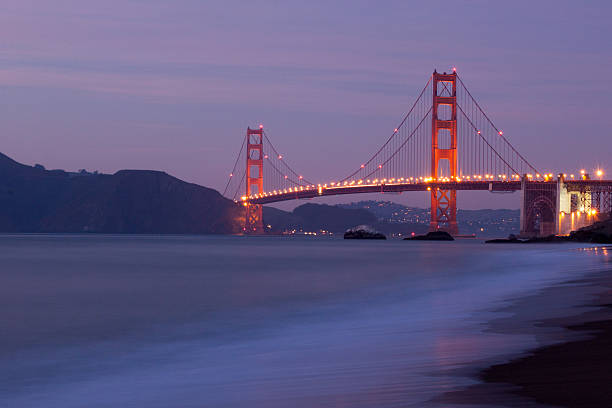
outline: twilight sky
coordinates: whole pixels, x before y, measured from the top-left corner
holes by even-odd
[[[48,168],[85,169],[112,173],[125,167],[163,170],[182,179],[222,190],[247,126],[262,123],[285,158],[309,179],[325,182],[346,174],[370,155],[386,138],[413,101],[435,67],[441,72],[456,66],[471,91],[513,144],[541,170],[570,172],[602,166],[612,176],[612,25],[609,20],[611,1],[362,1],[61,0],[3,0],[0,4],[0,151],[25,164],[41,163]],[[487,196],[487,207],[518,207],[518,194],[511,199]],[[392,198],[407,204],[428,205],[424,194],[403,194]],[[466,195],[458,200],[462,208],[483,208],[479,195]],[[348,201],[367,197],[353,196]]]

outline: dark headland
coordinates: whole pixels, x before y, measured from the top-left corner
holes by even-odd
[[[47,170],[40,166],[29,166],[21,164],[0,153],[0,232],[60,232],[64,233],[87,232],[114,233],[165,233],[204,234],[240,232],[242,212],[237,204],[223,197],[215,190],[185,182],[160,171],[138,170],[122,170],[112,175],[83,172],[72,173],[61,170]]]

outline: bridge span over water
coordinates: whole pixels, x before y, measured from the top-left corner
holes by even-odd
[[[347,176],[325,183],[314,183],[292,168],[274,146],[261,125],[258,129],[247,129],[246,135],[223,194],[245,206],[245,233],[256,234],[265,232],[261,205],[290,200],[363,193],[397,193],[415,191],[429,191],[431,199],[431,230],[444,230],[458,235],[456,195],[460,191],[521,192],[521,234],[527,236],[567,233],[611,214],[612,180],[602,180],[602,171],[595,175],[600,179],[592,179],[583,171],[577,175],[541,173],[512,145],[502,131],[494,124],[471,94],[455,70],[450,74],[434,72],[408,112],[378,150]]]

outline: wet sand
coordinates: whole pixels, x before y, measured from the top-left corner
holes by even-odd
[[[547,344],[521,356],[515,356],[506,362],[493,364],[473,375],[483,382],[463,390],[447,393],[442,399],[450,402],[469,405],[485,404],[503,407],[530,407],[554,406],[565,407],[612,407],[612,266],[608,271],[595,274],[586,280],[570,282],[564,285],[552,287],[533,296],[515,301],[506,311],[512,313],[510,317],[491,321],[491,330],[509,332],[516,328],[516,333],[524,332],[524,321],[531,320],[538,343]],[[565,307],[556,312],[567,316],[538,320],[538,314],[547,315],[554,307],[555,298],[561,303],[577,291],[590,300],[569,310]],[[533,318],[528,317],[533,312]]]
[[[565,407],[612,407],[612,309],[609,309],[609,319],[568,327],[568,329],[591,334],[592,338],[545,347],[535,350],[532,355],[518,359],[506,364],[495,365],[483,371],[480,378],[488,383],[502,383],[511,384],[518,387],[513,392],[521,396],[527,397],[539,403]]]

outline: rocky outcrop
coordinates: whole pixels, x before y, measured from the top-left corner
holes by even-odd
[[[344,239],[386,239],[385,235],[375,230],[369,226],[365,225],[359,225],[359,226],[349,229],[344,233]]]
[[[535,237],[527,239],[520,239],[511,234],[507,239],[493,239],[484,242],[487,243],[548,243],[571,242],[578,242],[604,244],[612,244],[612,219],[606,219],[608,220],[598,222],[591,225],[572,232],[567,236],[563,236],[551,235],[543,237]]]
[[[597,222],[591,225],[570,233],[569,239],[573,241],[584,242],[599,243],[612,244],[612,219],[608,218],[607,220]]]
[[[439,241],[454,241],[454,238],[448,232],[442,231],[433,231],[426,234],[412,237],[404,238],[404,240],[418,240]]]

